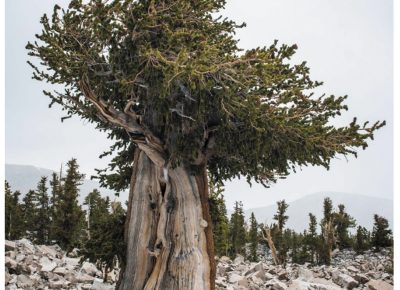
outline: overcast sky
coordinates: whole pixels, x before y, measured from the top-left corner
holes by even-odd
[[[325,83],[320,92],[338,95],[348,94],[349,111],[334,123],[343,124],[356,116],[362,121],[386,120],[388,125],[380,130],[366,151],[361,151],[358,159],[351,158],[347,161],[343,158],[332,161],[331,171],[314,167],[305,168],[267,189],[257,185],[250,187],[244,180],[227,182],[225,195],[228,208],[232,207],[235,200],[242,200],[246,208],[258,207],[271,204],[284,198],[290,201],[314,192],[331,191],[345,192],[392,198],[393,191],[393,83],[392,0],[337,0],[333,1],[307,0],[230,0],[223,14],[239,22],[247,22],[247,27],[238,31],[237,36],[243,49],[271,44],[275,38],[282,43],[297,44],[299,48],[295,61],[306,60],[311,68],[312,77]],[[98,156],[111,144],[103,133],[97,132],[93,127],[77,118],[73,118],[61,123],[60,119],[63,115],[59,108],[48,109],[49,100],[41,93],[45,85],[31,79],[31,71],[26,63],[27,57],[24,47],[41,29],[39,18],[45,12],[50,12],[55,2],[65,7],[69,1],[32,0],[6,0],[6,102],[5,135],[6,163],[34,165],[42,168],[58,169],[61,163],[73,157],[77,158],[83,172],[89,175],[94,173],[94,168],[106,167],[107,160],[99,160]]]

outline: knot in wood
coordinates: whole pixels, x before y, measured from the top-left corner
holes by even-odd
[[[200,220],[200,225],[202,228],[206,228],[208,225],[207,221],[203,219]]]

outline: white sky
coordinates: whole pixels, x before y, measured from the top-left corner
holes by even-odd
[[[307,60],[313,79],[325,81],[322,92],[338,95],[348,94],[349,112],[337,124],[342,124],[357,115],[360,121],[386,120],[388,125],[380,130],[366,151],[361,151],[358,159],[350,158],[348,162],[342,158],[334,161],[330,171],[319,168],[306,168],[267,189],[255,184],[251,189],[244,180],[226,183],[226,193],[227,207],[231,208],[235,200],[243,200],[245,208],[258,207],[271,204],[280,199],[292,200],[310,193],[324,191],[338,191],[392,198],[393,186],[393,52],[392,2],[388,0],[337,0],[333,1],[309,0],[234,0],[228,2],[227,9],[223,14],[239,22],[245,21],[248,26],[237,33],[242,48],[249,48],[271,44],[274,39],[290,44],[296,43],[299,47],[295,61]],[[73,118],[61,123],[60,119],[63,115],[58,108],[48,109],[49,99],[41,94],[45,85],[31,79],[31,68],[26,64],[27,56],[24,47],[41,28],[39,19],[43,12],[50,12],[55,2],[63,6],[70,1],[30,0],[7,0],[6,5],[6,70],[5,135],[6,163],[27,164],[52,169],[59,169],[60,163],[76,157],[84,173],[93,174],[95,169],[106,166],[106,160],[99,160],[98,155],[108,148],[109,142],[105,135],[77,118]]]

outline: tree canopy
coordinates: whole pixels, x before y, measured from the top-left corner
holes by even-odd
[[[219,181],[242,175],[265,185],[287,175],[295,166],[320,165],[329,168],[330,160],[337,155],[355,154],[358,147],[365,148],[367,139],[385,122],[359,124],[356,119],[345,127],[334,127],[330,121],[348,108],[344,103],[346,96],[314,95],[313,90],[323,83],[310,79],[310,71],[305,62],[293,64],[291,60],[297,49],[297,45],[279,45],[277,40],[270,46],[241,50],[234,31],[244,26],[220,16],[225,0],[190,1],[186,0],[94,0],[86,1],[74,0],[64,9],[56,5],[51,17],[45,15],[40,19],[44,29],[36,36],[37,40],[27,44],[29,55],[40,58],[40,63],[28,63],[33,67],[35,79],[63,87],[63,91],[43,92],[51,98],[51,104],[59,103],[66,112],[66,118],[76,115],[96,124],[97,129],[105,131],[115,142],[103,156],[115,153],[108,170],[97,170],[101,182],[118,191],[128,187],[134,150],[137,146],[162,165],[184,165],[192,168],[206,164],[210,174]]]

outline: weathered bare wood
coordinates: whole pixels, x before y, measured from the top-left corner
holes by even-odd
[[[205,185],[206,177],[192,176],[184,167],[170,168],[164,168],[153,162],[144,151],[138,150],[136,157],[128,210],[126,232],[127,256],[123,274],[118,286],[118,290],[162,290],[166,289],[177,290],[210,290],[213,284],[213,260],[212,241],[207,240],[211,237],[209,231],[210,225],[208,209],[204,204],[207,194]]]
[[[123,128],[128,132],[139,133],[145,135],[145,140],[133,140],[141,150],[145,152],[150,159],[159,166],[164,166],[165,161],[162,143],[150,130],[137,123],[137,117],[132,115],[129,111],[132,105],[132,101],[128,101],[126,106],[124,112],[119,111],[106,102],[102,99],[95,95],[87,80],[83,79],[79,83],[82,92],[86,99],[92,103],[100,115],[113,125]]]
[[[280,261],[277,255],[277,251],[274,243],[272,238],[271,231],[270,227],[266,226],[265,227],[262,232],[263,237],[267,242],[271,251],[274,263],[276,264],[274,265],[279,265],[280,263]]]

